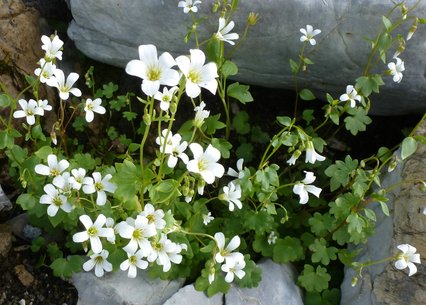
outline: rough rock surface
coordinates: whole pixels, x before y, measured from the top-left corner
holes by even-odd
[[[368,244],[357,260],[363,262],[369,259],[373,261],[388,257],[398,252],[397,245],[407,243],[417,248],[423,261],[426,254],[426,216],[421,213],[426,205],[426,193],[420,189],[418,184],[411,182],[417,180],[426,180],[426,169],[425,165],[426,147],[421,144],[415,154],[410,157],[393,172],[387,175],[383,182],[383,187],[385,188],[405,180],[412,181],[392,190],[389,199],[388,205],[391,211],[391,217],[384,216],[376,205],[376,214],[378,218],[375,235],[369,239]],[[367,267],[365,270],[363,279],[355,288],[351,287],[351,280],[354,275],[353,270],[346,270],[345,279],[342,285],[342,305],[420,305],[425,304],[426,294],[426,268],[422,265],[417,265],[418,271],[415,275],[408,277],[407,270],[397,270],[392,262]],[[423,123],[416,133],[426,136],[426,122]]]
[[[134,279],[127,278],[127,273],[119,271],[111,274],[106,274],[103,278],[98,278],[91,272],[82,272],[74,275],[72,279],[72,284],[77,288],[79,299],[77,305],[92,305],[96,304],[109,305],[161,305],[177,291],[183,284],[184,280],[164,281],[157,279],[150,279],[146,273],[139,271],[138,276]]]
[[[316,63],[300,76],[300,82],[312,89],[321,97],[327,91],[337,98],[345,91],[346,85],[353,84],[356,78],[362,74],[370,49],[370,44],[365,39],[366,35],[375,36],[382,25],[382,18],[393,6],[393,1],[387,0],[276,0],[272,1],[240,1],[238,9],[233,18],[236,24],[235,31],[240,32],[244,29],[248,13],[252,11],[259,13],[261,17],[257,25],[249,31],[248,38],[234,56],[240,72],[236,77],[238,81],[269,87],[294,88],[294,80],[288,64],[290,58],[297,59],[301,46],[299,29],[309,24],[322,30],[315,47],[308,46],[306,55]],[[94,59],[114,65],[124,67],[129,60],[137,57],[137,45],[151,43],[157,46],[159,52],[168,51],[175,55],[188,54],[188,49],[195,46],[185,44],[183,38],[191,22],[190,16],[184,14],[177,6],[177,1],[151,0],[140,1],[126,0],[70,0],[70,6],[74,19],[67,32],[82,52]],[[407,44],[407,51],[400,56],[405,62],[406,71],[400,84],[393,83],[391,77],[385,77],[386,87],[382,89],[380,95],[374,95],[372,101],[372,114],[405,114],[418,112],[423,113],[426,109],[426,80],[425,76],[426,64],[426,32],[419,24],[419,30]],[[198,16],[206,16],[205,22],[199,23],[200,33],[216,33],[218,16],[211,14],[212,0],[205,0],[200,6]],[[417,15],[422,16],[426,14],[426,3],[421,2],[416,11]],[[380,63],[377,69],[382,72],[388,68]],[[407,26],[403,34],[409,32]],[[390,51],[389,59],[394,51]]]
[[[0,213],[3,210],[10,210],[12,208],[12,204],[8,197],[7,196],[4,192],[0,184]]]
[[[162,305],[186,305],[190,303],[192,305],[223,305],[223,294],[217,294],[210,298],[203,292],[195,290],[193,283],[192,285],[188,285],[182,288]]]
[[[282,304],[303,305],[301,290],[296,286],[295,281],[296,275],[293,267],[289,264],[283,265],[274,263],[272,260],[265,260],[257,265],[262,269],[262,280],[258,287],[249,289],[235,286],[225,295],[225,304],[240,305],[276,304]]]

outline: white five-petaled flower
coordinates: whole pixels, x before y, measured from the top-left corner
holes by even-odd
[[[308,141],[306,145],[307,145],[306,151],[305,162],[305,163],[309,163],[313,164],[317,161],[324,161],[325,159],[325,157],[319,154],[315,151],[313,143],[310,141]]]
[[[361,97],[358,93],[356,89],[351,85],[348,85],[346,88],[346,93],[341,95],[339,99],[344,102],[349,101],[350,101],[350,107],[354,108],[356,105],[356,101],[361,102]]]
[[[155,210],[154,206],[149,203],[145,205],[144,209],[140,214],[140,215],[145,217],[148,219],[148,223],[150,224],[154,224],[156,229],[160,230],[164,229],[166,225],[166,221],[164,219],[164,215],[165,217],[164,210],[160,209]]]
[[[71,172],[72,176],[70,178],[70,182],[73,188],[77,190],[80,190],[83,184],[91,184],[92,180],[90,177],[86,177],[86,170],[83,168],[80,168],[76,169],[72,169]]]
[[[269,245],[271,245],[275,244],[278,237],[275,233],[275,231],[271,231],[269,235],[268,236],[267,241]]]
[[[189,160],[188,156],[184,152],[188,146],[188,144],[185,140],[181,143],[182,138],[180,134],[173,135],[172,132],[165,128],[162,132],[162,137],[157,137],[156,142],[160,147],[160,150],[164,153],[169,155],[168,161],[167,163],[168,167],[173,168],[175,167],[179,157],[186,165]]]
[[[63,172],[63,173],[55,177],[54,178],[52,182],[56,187],[60,189],[62,193],[68,194],[72,191],[72,187],[70,173],[68,172]]]
[[[204,109],[206,105],[204,102],[205,101],[201,101],[200,105],[195,107],[194,110],[196,113],[195,112],[195,117],[193,123],[193,125],[197,128],[201,128],[201,127],[203,124],[205,119],[209,117],[210,111]]]
[[[66,169],[69,167],[69,162],[66,160],[62,160],[58,162],[57,157],[56,155],[50,154],[47,159],[48,165],[39,164],[35,166],[35,171],[37,174],[55,177],[59,175]]]
[[[306,28],[307,29],[301,28],[300,31],[303,35],[300,37],[300,41],[303,42],[308,41],[311,45],[315,45],[316,44],[316,40],[314,38],[312,38],[321,33],[321,30],[317,29],[314,30],[312,25],[307,25]]]
[[[86,112],[85,118],[87,122],[92,122],[94,118],[94,114],[95,112],[99,114],[104,114],[106,113],[106,109],[102,106],[101,107],[102,101],[100,98],[96,98],[95,100],[88,98],[85,103],[84,111]]]
[[[421,255],[415,252],[418,250],[414,247],[408,244],[402,244],[397,246],[398,249],[402,251],[402,253],[401,253],[396,256],[395,267],[400,270],[404,269],[408,267],[409,269],[409,277],[417,272],[417,268],[414,264],[414,263],[421,264],[420,256]]]
[[[148,223],[148,219],[144,216],[138,215],[134,221],[133,225],[129,224],[129,222],[123,222],[116,228],[121,237],[128,239],[130,239],[129,243],[123,248],[126,252],[131,253],[135,253],[139,246],[144,256],[148,256],[152,249],[150,243],[148,239],[153,236],[157,234],[156,228],[153,223]]]
[[[18,102],[21,107],[22,110],[17,110],[13,113],[13,117],[16,118],[21,118],[25,117],[28,124],[30,125],[34,125],[35,123],[35,115],[42,115],[44,114],[43,110],[39,108],[37,103],[35,100],[31,99],[27,102],[26,100],[22,99],[21,98]]]
[[[49,86],[57,88],[59,91],[59,95],[62,100],[66,100],[70,97],[69,96],[70,93],[77,97],[80,97],[82,93],[81,93],[80,89],[76,88],[73,88],[73,86],[77,80],[78,80],[79,76],[78,74],[73,72],[69,74],[66,80],[63,71],[57,68],[54,72],[54,76],[47,80],[46,82]]]
[[[198,11],[198,7],[195,5],[201,4],[201,1],[197,0],[193,1],[194,0],[186,0],[182,1],[179,1],[178,6],[183,8],[183,12],[186,14],[190,12],[197,13]]]
[[[127,74],[138,77],[143,79],[141,87],[143,92],[148,96],[153,96],[160,90],[160,85],[173,86],[177,85],[180,79],[179,74],[176,70],[170,69],[177,64],[176,62],[168,52],[161,53],[160,57],[157,57],[157,50],[154,45],[148,44],[148,45],[139,45],[139,60],[132,60],[127,64],[125,69]]]
[[[312,185],[309,185],[314,182],[316,178],[314,174],[312,172],[304,171],[305,173],[305,178],[301,181],[296,183],[293,188],[293,192],[297,195],[301,196],[300,197],[299,203],[301,204],[305,204],[308,202],[309,198],[308,193],[310,193],[316,196],[317,197],[319,197],[320,193],[321,193],[322,189]]]
[[[206,225],[211,222],[214,218],[215,217],[211,216],[211,212],[208,212],[208,214],[202,214],[203,221],[204,225]]]
[[[398,83],[402,80],[403,76],[402,72],[406,70],[405,69],[404,61],[397,57],[395,57],[396,63],[392,62],[388,64],[389,71],[390,73],[393,77],[393,81]]]
[[[137,274],[137,268],[142,269],[146,269],[148,266],[148,262],[141,259],[145,256],[144,255],[142,250],[139,250],[135,253],[127,253],[128,259],[121,263],[119,268],[123,271],[128,270],[128,277],[131,278],[135,278]]]
[[[223,189],[223,193],[219,195],[219,199],[222,200],[227,201],[229,204],[229,211],[233,211],[234,209],[234,205],[235,205],[240,209],[242,208],[242,204],[240,200],[241,196],[241,189],[240,185],[235,183],[231,181],[231,182],[228,183],[228,186],[224,186]]]
[[[182,255],[179,253],[183,250],[182,245],[177,244],[168,239],[166,235],[162,232],[160,240],[152,242],[152,250],[150,254],[147,258],[149,262],[157,261],[156,262],[158,265],[163,266],[163,272],[168,272],[171,267],[171,262],[177,264],[181,263],[182,259]]]
[[[102,249],[102,243],[99,237],[111,238],[114,234],[114,230],[111,228],[102,228],[106,222],[106,217],[101,213],[97,218],[94,223],[92,221],[88,215],[81,215],[79,218],[86,230],[81,232],[75,233],[73,236],[73,241],[76,243],[80,243],[85,241],[90,240],[91,248],[94,253],[101,253]]]
[[[43,187],[46,194],[45,194],[41,196],[40,201],[41,204],[49,204],[49,207],[47,209],[47,213],[50,217],[54,217],[57,213],[60,207],[64,212],[69,213],[72,209],[72,207],[67,200],[66,196],[62,195],[59,191],[59,190],[55,188],[53,184],[48,184]]]
[[[48,62],[44,59],[40,59],[39,63],[40,67],[35,69],[34,74],[40,78],[40,82],[42,83],[46,83],[54,74],[55,69],[56,71],[56,65],[52,63],[54,62],[48,61]]]
[[[221,270],[227,273],[225,277],[225,282],[230,283],[234,280],[234,276],[236,276],[240,279],[242,279],[245,275],[245,271],[243,270],[246,264],[243,258],[238,260],[226,260],[225,264],[221,265]]]
[[[234,44],[236,43],[231,40],[237,40],[240,36],[236,33],[229,33],[234,27],[235,26],[234,21],[230,21],[227,25],[225,18],[220,17],[219,19],[219,23],[218,30],[216,34],[216,38],[220,40],[228,43],[232,45],[236,45]]]
[[[239,158],[241,159],[237,160],[237,164],[236,162],[238,172],[232,168],[229,168],[227,172],[227,175],[233,177],[237,178],[238,179],[242,179],[244,176],[243,164],[244,160],[243,158]]]
[[[290,159],[285,162],[290,165],[291,167],[291,165],[295,165],[296,161],[300,156],[301,155],[301,151],[299,150],[295,150],[297,151],[294,151]]]
[[[215,256],[215,261],[218,263],[222,263],[226,260],[244,260],[243,256],[241,253],[237,252],[231,252],[238,248],[240,244],[240,240],[239,236],[234,236],[225,248],[225,237],[223,233],[221,232],[217,232],[214,236],[218,249],[218,251]]]
[[[37,105],[40,110],[38,111],[40,111],[42,116],[44,115],[44,111],[50,111],[52,110],[52,106],[47,103],[49,102],[45,99],[46,100],[39,100],[37,101]]]
[[[104,274],[104,272],[111,272],[112,270],[112,264],[106,260],[108,259],[109,253],[108,251],[104,249],[99,253],[95,253],[90,256],[90,259],[83,264],[83,269],[87,272],[95,268],[95,275],[98,277],[102,277]]]
[[[107,174],[103,179],[99,172],[92,173],[93,179],[90,178],[86,180],[87,185],[86,183],[83,187],[83,192],[87,194],[91,194],[97,192],[96,204],[100,206],[105,205],[107,196],[105,192],[115,193],[116,185],[108,181],[112,178],[112,174]]]
[[[48,36],[44,35],[40,38],[43,44],[41,48],[46,52],[45,54],[45,58],[47,61],[51,61],[56,58],[60,60],[62,60],[62,53],[61,49],[64,43],[63,42],[57,35],[54,36],[52,40],[51,40]]]
[[[202,50],[196,49],[190,49],[190,57],[182,55],[176,58],[176,62],[179,68],[182,72],[186,79],[186,86],[185,84],[186,93],[189,97],[194,98],[198,96],[201,92],[201,87],[202,87],[208,90],[213,94],[215,94],[218,86],[216,78],[218,77],[216,64],[214,62],[210,62],[204,65],[205,61],[205,55]]]
[[[168,111],[169,107],[170,109],[170,104],[176,91],[178,90],[178,87],[175,86],[169,89],[166,87],[163,88],[163,92],[158,91],[158,92],[154,94],[154,98],[159,101],[160,101],[160,109],[164,111]]]
[[[194,159],[189,161],[187,164],[187,169],[191,172],[200,174],[204,181],[208,184],[212,184],[216,177],[221,178],[224,173],[224,168],[221,164],[217,163],[221,156],[219,150],[214,147],[210,144],[204,152],[201,145],[197,143],[193,143],[189,145],[189,146],[193,154]]]

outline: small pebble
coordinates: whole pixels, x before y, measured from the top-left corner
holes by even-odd
[[[23,286],[28,287],[34,282],[34,278],[32,274],[27,271],[24,265],[18,265],[14,267],[15,271],[15,272],[18,278],[19,279]]]

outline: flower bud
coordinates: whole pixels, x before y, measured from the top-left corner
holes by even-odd
[[[409,30],[409,31],[406,38],[407,41],[410,40],[417,29],[417,27],[419,19],[416,17],[410,29]]]
[[[148,127],[151,123],[151,119],[149,114],[147,113],[146,112],[143,116],[143,121]]]
[[[250,12],[247,19],[247,22],[249,26],[253,26],[256,25],[256,24],[260,18],[258,13]]]
[[[175,114],[177,110],[177,103],[173,102],[170,103],[170,107],[169,109],[172,114]]]
[[[402,20],[403,19],[404,21],[407,17],[408,10],[405,4],[405,2],[401,7]]]
[[[358,279],[356,276],[352,278],[351,282],[351,286],[354,287],[357,285]]]

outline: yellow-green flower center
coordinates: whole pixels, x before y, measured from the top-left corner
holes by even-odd
[[[150,81],[156,81],[160,80],[161,76],[161,70],[157,67],[150,67],[148,71],[147,76]]]
[[[200,72],[195,70],[191,70],[188,74],[187,78],[193,83],[199,83],[201,81],[201,77]]]
[[[60,207],[62,205],[62,201],[60,197],[58,196],[57,196],[53,198],[52,203],[56,206]]]
[[[98,255],[95,259],[95,263],[98,264],[102,264],[104,259],[103,258],[101,255]]]
[[[150,223],[150,224],[154,222],[155,222],[155,216],[152,214],[150,214],[145,217],[148,219],[148,223]]]
[[[98,232],[98,229],[94,226],[90,227],[87,231],[89,236],[92,237],[97,236]]]
[[[60,172],[57,168],[54,168],[50,169],[50,175],[54,177],[58,176],[60,173]]]
[[[101,182],[97,182],[96,181],[95,186],[96,191],[100,191],[103,190],[104,187],[102,183]]]
[[[201,159],[198,162],[198,167],[200,172],[202,172],[206,170],[208,165],[209,164],[205,161],[207,160]]]
[[[134,265],[136,265],[137,261],[137,257],[134,255],[133,255],[128,258],[129,262],[129,264]]]
[[[135,229],[133,232],[132,237],[137,240],[138,240],[142,238],[144,234],[143,235],[143,230],[141,229]]]

